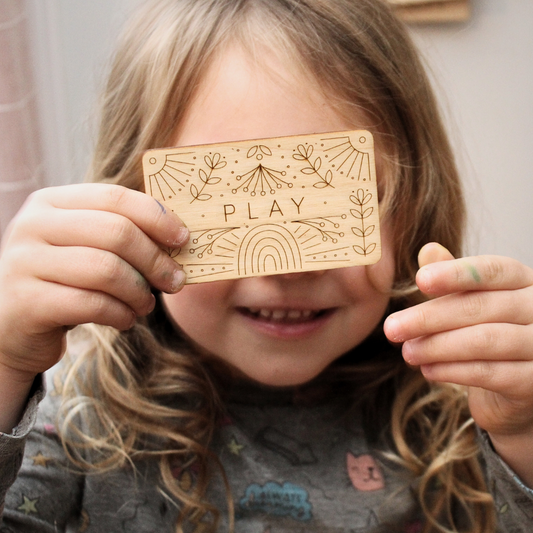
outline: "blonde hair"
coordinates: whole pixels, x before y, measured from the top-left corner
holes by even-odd
[[[298,61],[346,117],[364,115],[382,153],[381,216],[390,223],[397,262],[393,306],[402,308],[422,300],[414,288],[418,249],[428,241],[439,241],[458,257],[461,251],[464,205],[455,163],[426,74],[405,30],[385,4],[377,0],[154,0],[138,11],[120,41],[103,98],[100,129],[89,178],[142,190],[141,157],[145,150],[169,145],[209,65],[227,43],[238,41],[248,50],[260,43],[292,61]],[[158,331],[157,320],[140,320],[130,332],[120,333],[106,328],[90,327],[94,343],[88,354],[71,361],[63,391],[66,401],[62,437],[73,460],[87,468],[114,468],[150,455],[160,459],[163,488],[181,503],[179,531],[185,521],[211,521],[215,531],[220,513],[205,498],[210,475],[218,464],[208,448],[220,406],[212,376],[177,332]],[[464,391],[448,385],[428,384],[419,373],[406,367],[396,350],[390,350],[376,363],[334,365],[331,372],[361,386],[357,388],[364,409],[379,402],[389,415],[382,425],[388,432],[392,457],[418,480],[417,494],[427,521],[425,531],[458,531],[484,533],[495,530],[495,517],[478,460],[474,425],[469,415]],[[201,467],[195,484],[186,490],[171,476],[170,461],[177,459],[185,466],[195,460]],[[454,518],[459,507],[467,523],[459,525]],[[180,408],[173,407],[176,398],[183,400]],[[376,394],[391,389],[395,394]]]

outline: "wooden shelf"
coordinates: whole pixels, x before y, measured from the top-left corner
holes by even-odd
[[[471,13],[469,0],[389,0],[389,3],[393,5],[399,17],[404,21],[408,23],[418,24],[433,23],[464,22],[470,18]]]

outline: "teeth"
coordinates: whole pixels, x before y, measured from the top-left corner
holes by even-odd
[[[266,309],[262,309],[259,311],[259,315],[260,317],[270,319],[272,315],[272,311]]]
[[[275,320],[279,321],[286,318],[287,316],[287,311],[281,310],[275,310],[273,311],[272,312],[272,319]]]
[[[250,313],[265,320],[282,321],[288,320],[290,321],[307,320],[314,316],[317,312],[310,310],[297,310],[293,309],[289,310],[277,309],[273,310],[269,309],[255,308],[249,308]]]

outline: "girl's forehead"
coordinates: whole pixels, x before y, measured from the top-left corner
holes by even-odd
[[[295,135],[365,127],[362,113],[360,121],[355,116],[349,120],[339,112],[333,96],[326,95],[318,83],[297,64],[267,48],[257,49],[253,55],[236,44],[230,44],[218,53],[205,73],[177,131],[174,143],[178,145],[203,144],[239,140]]]

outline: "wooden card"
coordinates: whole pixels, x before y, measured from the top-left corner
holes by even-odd
[[[182,265],[187,275],[187,284],[252,276],[320,270],[376,263],[381,256],[378,204],[373,139],[368,131],[344,131],[335,133],[273,138],[197,146],[150,150],[143,155],[145,191],[176,213],[190,229],[190,241],[182,249],[168,250],[169,254]]]

